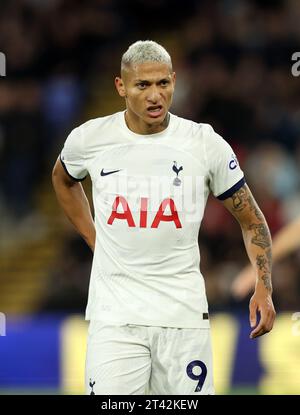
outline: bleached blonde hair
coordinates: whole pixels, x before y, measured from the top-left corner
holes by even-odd
[[[172,69],[172,63],[171,58],[169,54],[164,47],[156,42],[151,40],[147,40],[143,41],[139,40],[129,46],[127,50],[123,55],[121,61],[121,71],[122,71],[132,64],[138,64],[148,62],[157,62],[164,63],[170,66],[171,71]]]

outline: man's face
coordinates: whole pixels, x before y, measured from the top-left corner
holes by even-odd
[[[116,78],[115,82],[118,91],[121,96],[125,98],[128,113],[132,120],[144,123],[149,126],[153,126],[161,124],[165,118],[168,111],[171,105],[175,84],[175,74],[167,64],[155,62],[141,63],[143,64],[131,65],[122,72],[122,78]]]

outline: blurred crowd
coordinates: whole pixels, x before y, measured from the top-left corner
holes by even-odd
[[[55,159],[69,131],[97,113],[97,102],[101,101],[102,91],[113,88],[113,77],[118,75],[121,55],[133,41],[140,39],[153,39],[164,45],[171,54],[177,77],[176,91],[171,112],[198,122],[210,123],[233,147],[256,199],[265,215],[273,235],[286,223],[300,214],[300,79],[291,74],[292,54],[300,49],[300,5],[298,0],[222,0],[214,1],[186,0],[183,4],[169,0],[2,0],[0,12],[0,51],[5,53],[7,61],[7,78],[0,78],[0,212],[7,222],[15,223],[23,220],[35,210],[34,196],[41,181],[48,177]],[[201,249],[201,268],[206,280],[207,293],[212,310],[240,307],[230,294],[230,285],[235,275],[247,261],[239,227],[218,201],[210,197],[199,238]],[[66,239],[66,247],[49,277],[49,293],[42,303],[41,309],[53,310],[66,309],[84,311],[91,259],[76,236]],[[275,306],[280,310],[298,310],[300,303],[300,253],[292,255],[274,268]],[[105,102],[101,102],[100,116],[105,114]],[[116,111],[123,108],[120,102]]]

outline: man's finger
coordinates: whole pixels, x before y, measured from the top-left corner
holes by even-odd
[[[267,332],[268,330],[266,318],[263,316],[261,316],[259,323],[255,329],[250,333],[250,338],[254,338],[259,336]]]
[[[251,339],[261,336],[269,331],[264,328],[262,328],[259,330],[256,329],[254,330],[250,333],[250,337]]]
[[[271,331],[272,330],[275,318],[275,312],[274,312],[270,310],[266,312],[264,309],[260,311],[260,320],[258,325],[250,334],[250,338],[253,338],[258,337],[262,335]]]
[[[257,305],[254,303],[250,302],[249,310],[250,312],[249,316],[250,324],[251,328],[255,327],[257,322],[257,315],[256,313],[257,309]]]

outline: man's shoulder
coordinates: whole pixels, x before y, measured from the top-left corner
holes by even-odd
[[[105,128],[115,124],[118,123],[118,122],[121,112],[117,112],[112,114],[95,118],[88,120],[77,127],[77,128],[81,129],[82,132],[87,133],[95,131],[93,130],[97,130],[100,128]]]
[[[99,137],[101,137],[100,143],[105,144],[105,138],[103,141],[103,138],[111,137],[112,134],[115,134],[116,128],[120,121],[120,117],[123,112],[117,112],[110,115],[94,118],[87,121],[75,127],[68,135],[67,140],[70,143],[85,147],[88,142],[92,147],[95,143],[95,142],[99,143]]]
[[[190,130],[195,134],[199,135],[204,136],[210,135],[214,133],[214,129],[213,128],[210,124],[206,123],[199,122],[189,119],[185,118],[172,114],[175,118],[176,117],[182,128],[186,131]]]

